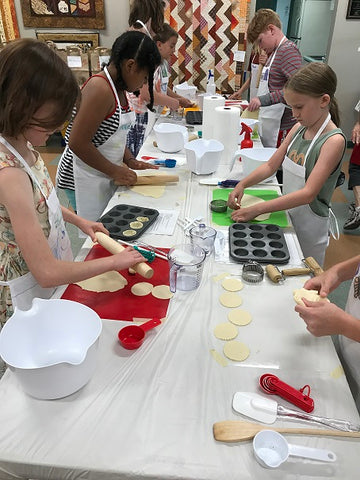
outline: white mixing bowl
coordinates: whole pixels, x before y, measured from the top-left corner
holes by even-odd
[[[157,144],[160,150],[167,153],[174,153],[179,151],[183,149],[184,145],[188,140],[188,132],[185,126],[171,123],[162,123],[158,124],[155,124],[154,129]]]
[[[247,148],[241,150],[241,156],[243,167],[243,171],[244,177],[248,175],[259,166],[268,161],[273,154],[277,149],[269,147],[265,147],[263,148]]]
[[[30,310],[23,311],[16,308],[14,313],[0,332],[0,355],[17,377],[24,391],[34,397],[42,399],[54,399],[68,396],[81,388],[90,380],[96,366],[98,339],[102,329],[102,323],[99,317],[93,310],[86,306],[69,300],[55,299],[46,300],[35,298]]]

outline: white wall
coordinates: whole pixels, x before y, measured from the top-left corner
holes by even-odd
[[[35,29],[23,26],[23,22],[21,8],[20,0],[15,0],[15,5],[19,29],[21,37],[36,37],[36,31],[46,33],[52,32],[65,33],[74,33],[97,32],[100,34],[100,45],[110,48],[117,37],[126,30],[128,26],[129,6],[129,0],[104,0],[105,20],[106,29],[102,30],[92,30],[86,29],[82,30],[78,30],[67,28],[62,29],[50,28],[41,28]]]
[[[333,68],[337,75],[338,81],[338,86],[336,95],[340,108],[342,121],[341,126],[348,139],[351,137],[351,131],[358,114],[354,110],[354,106],[360,98],[360,50],[360,20],[354,20],[346,19],[347,6],[348,2],[344,0],[338,0],[338,2],[332,38],[330,42],[328,56],[328,64]]]

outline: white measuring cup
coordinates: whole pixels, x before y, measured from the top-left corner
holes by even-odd
[[[271,430],[262,430],[256,434],[253,440],[253,448],[256,459],[260,465],[269,468],[277,468],[288,459],[289,456],[293,456],[326,462],[335,462],[337,457],[334,452],[328,450],[289,444],[285,438],[278,432]]]
[[[177,289],[183,291],[190,291],[198,288],[201,280],[204,260],[206,256],[204,249],[197,245],[182,244],[173,247],[168,254],[168,258],[170,266],[170,291],[175,293]]]

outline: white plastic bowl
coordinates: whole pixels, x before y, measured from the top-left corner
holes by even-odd
[[[197,88],[196,86],[188,85],[187,82],[182,83],[184,84],[179,84],[174,87],[174,90],[177,94],[182,96],[188,99],[192,100],[196,97]]]
[[[98,339],[102,329],[102,323],[99,317],[93,310],[86,306],[69,300],[55,299],[46,300],[35,298],[30,310],[23,311],[16,308],[14,313],[0,332],[0,355],[17,377],[24,391],[34,397],[42,399],[54,399],[68,396],[81,388],[90,380],[96,366]]]
[[[191,171],[196,174],[210,174],[215,172],[219,165],[224,147],[222,143],[213,139],[208,140],[204,139],[198,139],[186,143],[184,147],[185,148],[187,164]]]
[[[259,166],[268,161],[273,154],[277,149],[269,147],[265,147],[263,148],[247,148],[241,150],[241,157],[243,166],[243,170],[244,176],[248,175]]]
[[[174,153],[179,151],[183,149],[184,145],[188,140],[188,132],[185,126],[171,123],[161,123],[154,126],[154,130],[157,143],[160,150],[167,153]]]

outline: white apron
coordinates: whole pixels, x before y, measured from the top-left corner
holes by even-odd
[[[268,147],[277,148],[277,142],[281,121],[285,108],[285,104],[281,103],[262,107],[259,110],[259,132],[262,143],[264,147]],[[277,52],[280,46],[287,37],[284,36],[271,57],[269,64],[264,66],[262,72],[257,94],[258,97],[265,95],[270,93],[268,84],[271,67]]]
[[[258,87],[256,86],[257,82],[258,74],[260,65],[259,64],[251,63],[251,69],[250,84],[249,88],[250,96],[250,100],[255,97],[258,96]]]
[[[352,388],[358,408],[360,405],[360,343],[343,336],[339,334],[339,343],[342,359],[347,369],[347,374],[350,374],[349,382]],[[359,264],[357,271],[350,288],[345,310],[360,321],[360,266]]]
[[[21,163],[32,180],[40,189],[48,207],[48,211],[50,230],[48,241],[51,251],[58,260],[62,260],[73,261],[70,241],[64,223],[60,204],[56,194],[55,188],[53,188],[48,199],[38,180],[27,163],[23,158],[4,138],[0,136],[0,142],[4,144],[7,148]],[[23,310],[28,310],[31,306],[34,298],[38,298],[49,299],[53,294],[56,288],[44,288],[39,285],[30,271],[24,275],[6,282],[0,282],[0,285],[9,286],[12,300],[13,306]]]
[[[313,212],[308,204],[289,209],[289,214],[295,230],[303,253],[305,257],[311,256],[315,258],[320,265],[323,265],[325,255],[325,251],[329,241],[329,231],[330,221],[329,217],[322,217]],[[283,194],[285,195],[303,189],[306,183],[305,176],[306,171],[305,167],[307,159],[312,149],[314,144],[326,127],[331,117],[329,114],[314,137],[310,144],[305,156],[303,165],[299,165],[294,162],[286,155],[282,164],[283,172]],[[298,132],[291,141],[287,151],[289,151],[293,143],[300,132]]]
[[[76,207],[78,215],[89,220],[97,221],[117,188],[114,183],[108,176],[84,163],[79,157],[73,154]],[[120,110],[120,117],[118,129],[106,142],[97,148],[100,153],[108,160],[114,164],[120,166],[123,162],[123,157],[125,149],[127,133],[135,119],[134,111],[122,115],[120,101],[115,87],[111,77],[105,66],[104,71],[108,79]]]

